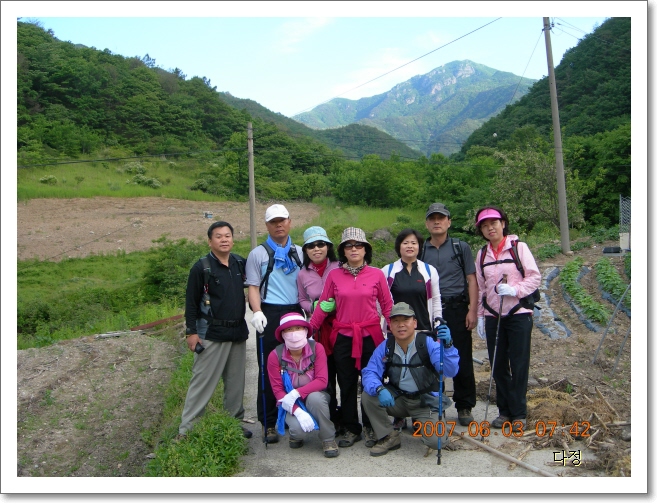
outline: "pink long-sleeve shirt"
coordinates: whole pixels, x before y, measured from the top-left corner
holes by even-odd
[[[519,258],[525,270],[525,279],[520,273],[513,262],[489,265],[484,268],[484,277],[480,267],[482,250],[478,251],[476,258],[476,277],[480,295],[478,302],[478,317],[494,315],[483,308],[482,296],[486,296],[487,304],[496,311],[500,308],[500,298],[494,289],[506,273],[507,283],[518,291],[516,296],[503,296],[502,316],[506,315],[515,306],[519,303],[519,299],[529,295],[537,289],[541,282],[541,274],[527,244],[519,241],[517,246]],[[512,259],[511,251],[511,240],[518,240],[517,235],[508,235],[502,249],[497,258],[495,257],[490,243],[486,247],[484,263],[492,262],[497,260]],[[532,313],[532,310],[521,308],[516,313]]]
[[[385,275],[381,270],[367,265],[360,271],[356,277],[344,268],[338,268],[331,271],[326,281],[319,301],[324,301],[334,297],[336,304],[336,319],[334,323],[331,338],[332,346],[335,341],[338,333],[353,338],[352,351],[352,356],[356,361],[356,366],[359,370],[362,351],[362,338],[367,335],[371,336],[376,346],[383,341],[384,337],[380,324],[380,316],[377,306],[378,302],[388,325],[390,321],[390,313],[393,304],[391,295]],[[327,314],[320,309],[314,311],[310,323],[312,330],[317,330],[321,325]]]
[[[315,357],[314,366],[305,373],[301,375],[292,371],[287,371],[290,377],[293,387],[299,392],[301,400],[305,400],[310,393],[326,390],[328,382],[327,357],[322,344],[316,342],[315,347]],[[273,393],[279,403],[287,393],[284,387],[277,354],[275,349],[268,355],[267,368]],[[308,344],[303,348],[301,360],[299,364],[295,363],[288,349],[284,346],[282,353],[282,360],[287,363],[288,367],[302,370],[310,365],[312,352],[310,344]],[[293,407],[293,412],[298,407],[295,403]]]

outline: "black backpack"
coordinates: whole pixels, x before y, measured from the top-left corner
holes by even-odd
[[[439,374],[436,370],[431,362],[427,345],[427,338],[431,338],[435,341],[437,340],[437,336],[435,332],[425,331],[421,331],[417,333],[415,341],[416,349],[422,364],[433,372],[437,378],[440,378]],[[394,353],[395,347],[395,338],[392,333],[388,333],[386,341],[384,377],[387,373],[391,357]],[[425,335],[425,339],[418,336]]]
[[[514,263],[517,269],[521,274],[524,279],[525,277],[525,272],[518,255],[518,240],[510,240],[511,245],[510,252],[512,259],[503,259],[485,263],[485,257],[487,245],[485,243],[480,252],[480,270],[483,277],[484,277],[483,271],[486,266],[505,263]],[[519,299],[519,304],[511,309],[508,316],[516,312],[519,308],[534,309],[537,302],[541,299],[538,288],[534,292],[527,296]],[[486,295],[483,299],[483,304],[487,310],[497,316],[498,316],[486,303]],[[540,309],[538,305],[536,309]]]
[[[266,300],[269,277],[273,270],[274,266],[274,250],[265,242],[261,244],[267,252],[269,257],[268,264],[265,274],[261,282],[259,289],[263,300]],[[302,262],[299,257],[295,245],[291,244],[288,255],[297,265],[301,270],[302,266]]]

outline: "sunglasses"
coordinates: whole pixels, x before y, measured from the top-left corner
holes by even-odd
[[[309,245],[306,245],[307,250],[311,250],[316,248],[320,248],[319,249],[327,247],[327,243],[323,241],[318,241],[318,242],[307,244]]]
[[[353,248],[360,250],[364,248],[366,244],[362,243],[358,242],[359,243],[347,243],[343,246],[345,250],[349,250]]]

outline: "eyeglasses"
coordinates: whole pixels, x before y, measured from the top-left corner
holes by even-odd
[[[344,245],[344,249],[347,250],[354,248],[358,250],[360,250],[364,248],[365,244],[363,243],[357,242],[359,243],[347,243]]]
[[[316,248],[320,248],[319,249],[327,247],[327,243],[323,241],[317,241],[319,242],[311,243],[306,245],[307,250],[311,250]]]

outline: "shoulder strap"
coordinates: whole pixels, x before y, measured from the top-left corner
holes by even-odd
[[[387,278],[390,277],[390,276],[393,266],[394,263],[390,263],[389,266],[387,276]]]
[[[312,351],[309,365],[305,369],[301,370],[295,369],[290,370],[298,374],[305,374],[309,370],[313,368],[316,357],[316,342],[309,338],[308,343],[310,346]],[[288,366],[282,358],[282,354],[285,344],[281,343],[275,348],[277,355],[279,364],[280,372],[282,373],[288,370]]]
[[[459,239],[455,240],[452,237],[450,238],[453,251],[462,270],[465,279],[466,278],[465,271],[465,265],[463,260],[462,253],[461,244]]]
[[[297,251],[295,243],[291,243],[291,246],[288,254],[290,258],[294,260],[298,267],[299,268],[301,269],[303,264],[299,257]]]
[[[273,269],[274,265],[274,251],[265,241],[261,244],[267,252],[268,256],[268,263],[266,271],[261,281],[260,288],[259,288],[263,300],[266,299],[267,293],[267,289],[270,275]]]
[[[432,338],[436,342],[432,334],[425,332],[419,332],[416,338],[416,350],[420,358],[423,365],[429,369],[430,369],[438,378],[439,374],[434,367],[431,362],[430,358],[427,344],[428,338]],[[423,334],[425,338],[421,337]]]
[[[425,264],[425,266],[427,273],[430,278],[431,281],[431,274],[429,265],[427,263],[423,263]]]
[[[207,255],[206,255],[200,258],[203,267],[204,283],[204,288],[207,293],[207,291],[209,283],[209,279],[211,270],[210,261]]]
[[[518,253],[518,240],[511,240],[511,247],[510,252],[515,263],[517,269],[521,274],[524,279],[525,277],[525,272],[520,260]]]

